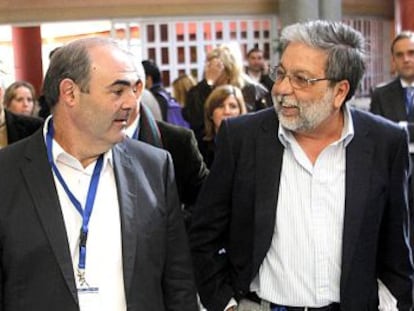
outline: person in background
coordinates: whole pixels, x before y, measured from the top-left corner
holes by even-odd
[[[256,47],[249,50],[246,56],[247,63],[246,72],[250,77],[257,82],[262,84],[267,88],[270,93],[273,86],[273,80],[269,77],[268,72],[268,65],[265,59],[263,51]]]
[[[145,82],[145,86],[154,96],[157,100],[159,105],[160,111],[161,109],[162,120],[167,121],[168,103],[167,99],[163,96],[162,96],[161,92],[169,94],[163,86],[161,78],[161,73],[157,65],[151,60],[143,60],[142,64],[144,68],[146,80]]]
[[[141,94],[143,77],[139,75],[133,56],[110,38],[90,37],[73,41],[63,46],[53,55],[44,80],[44,94],[53,114],[46,119],[44,127],[29,138],[0,151],[0,213],[1,251],[0,263],[1,311],[39,311],[47,310],[74,311],[109,311],[118,310],[139,311],[197,311],[198,307],[187,237],[177,194],[171,157],[166,151],[126,137],[125,128],[131,112]]]
[[[170,124],[160,120],[155,120],[151,112],[141,98],[137,98],[137,104],[132,110],[128,120],[126,132],[129,137],[145,142],[159,148],[167,150],[171,155],[174,166],[175,177],[179,198],[181,203],[187,226],[189,225],[191,217],[191,209],[195,202],[201,187],[208,174],[208,169],[199,150],[194,134],[191,130],[183,127]],[[138,65],[138,70],[144,77],[144,72],[141,66]]]
[[[394,38],[391,44],[391,54],[393,67],[397,76],[393,80],[374,89],[371,96],[370,111],[375,114],[383,116],[395,122],[400,122],[408,128],[410,135],[410,140],[414,142],[414,32],[410,31],[403,31]]]
[[[183,108],[186,104],[186,97],[189,90],[197,83],[193,76],[189,74],[182,74],[172,82],[173,94],[173,95],[176,99],[181,105]]]
[[[155,97],[149,90],[145,88],[142,92],[141,102],[145,104],[146,107],[148,107],[152,114],[155,120],[162,120],[162,116],[158,101]]]
[[[204,121],[205,127],[203,140],[199,147],[208,168],[210,168],[214,160],[215,149],[216,147],[215,141],[217,133],[223,120],[228,119],[226,118],[239,116],[246,113],[247,111],[243,96],[241,90],[237,87],[230,85],[221,85],[214,89],[207,99],[205,107]]]
[[[271,98],[270,94],[265,87],[260,84],[255,82],[244,73],[242,61],[237,52],[233,47],[224,45],[214,49],[207,54],[204,74],[204,78],[195,86],[191,88],[187,95],[186,104],[182,112],[184,117],[189,123],[195,134],[200,145],[202,140],[204,127],[204,108],[207,97],[210,95],[214,88],[224,84],[230,84],[234,86],[239,87],[242,91],[248,112],[255,111],[271,106]]]
[[[43,120],[35,117],[18,114],[16,114],[4,108],[3,102],[5,91],[6,91],[3,77],[0,74],[0,148],[3,148],[24,138],[33,134],[36,130],[42,126]]]
[[[9,85],[5,91],[3,103],[5,108],[10,111],[16,114],[20,114],[24,115],[33,116],[37,108],[36,95],[35,90],[32,84],[26,81],[17,81]]]
[[[406,197],[409,162],[407,133],[403,128],[381,117],[351,107],[348,103],[357,89],[365,69],[365,41],[362,34],[344,23],[315,20],[289,25],[283,29],[280,36],[282,51],[279,65],[272,69],[274,108],[224,120],[217,136],[216,158],[195,205],[189,235],[197,286],[203,305],[210,311],[236,310],[241,311],[299,310],[342,311],[413,310],[413,264],[409,238],[408,206]]]
[[[380,115],[403,126],[408,129],[410,144],[414,143],[414,32],[410,31],[404,31],[396,35],[391,44],[391,49],[392,63],[397,76],[391,81],[375,88],[371,95],[370,112]],[[412,166],[410,177],[409,198],[411,218],[412,223],[414,220],[414,193],[413,170]],[[414,247],[414,232],[412,232],[411,240]],[[414,164],[414,154],[411,152],[411,160]]]

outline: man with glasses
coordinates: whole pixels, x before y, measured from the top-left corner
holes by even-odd
[[[364,39],[360,33],[341,23],[322,21],[314,21],[287,26],[280,35],[283,49],[279,65],[272,70],[274,108],[224,121],[218,134],[216,159],[194,209],[190,240],[198,288],[203,305],[210,311],[236,310],[241,311],[295,311],[308,310],[327,311],[412,310],[413,270],[408,235],[407,179],[409,165],[407,134],[401,127],[368,113],[352,109],[346,102],[353,96],[364,73]]]

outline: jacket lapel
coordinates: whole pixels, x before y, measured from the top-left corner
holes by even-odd
[[[135,171],[140,169],[138,161],[133,162],[129,155],[129,153],[126,149],[126,143],[116,145],[113,149],[113,155],[115,176],[117,185],[120,211],[122,238],[123,266],[125,292],[128,300],[129,291],[131,284],[134,269],[134,265],[136,258],[136,251],[138,234],[140,223],[137,213],[137,198],[139,197],[138,174],[132,176],[131,172]]]
[[[370,179],[372,169],[372,159],[374,150],[372,142],[368,138],[368,129],[364,124],[364,122],[360,122],[359,115],[351,109],[355,132],[354,138],[347,147],[346,152],[346,184],[344,226],[343,233],[341,288],[345,288],[346,281],[350,272],[352,259],[354,253],[356,242],[358,239],[364,212],[367,205],[366,203],[368,199]]]
[[[256,139],[256,154],[255,152],[256,174],[255,222],[254,241],[253,274],[256,273],[270,246],[274,231],[278,193],[283,154],[284,149],[278,138],[278,123],[275,111],[272,109],[262,124]]]
[[[62,273],[68,287],[75,301],[78,302],[72,262],[67,239],[67,235],[59,201],[57,194],[51,169],[47,159],[46,149],[41,129],[34,134],[34,136],[28,144],[25,155],[28,163],[22,169],[22,174],[33,199],[40,220]]]

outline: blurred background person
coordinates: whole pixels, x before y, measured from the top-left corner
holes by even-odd
[[[273,86],[273,80],[269,77],[268,72],[269,66],[264,56],[264,52],[259,48],[255,47],[248,51],[246,58],[247,61],[246,72],[249,76],[251,78],[257,82],[260,83],[267,88],[270,93]]]
[[[2,148],[28,136],[34,133],[38,128],[42,126],[43,122],[41,119],[29,116],[24,115],[16,114],[4,109],[3,101],[5,92],[5,84],[2,76],[0,74],[0,148]]]
[[[402,122],[409,125],[410,140],[414,141],[414,104],[413,100],[414,82],[414,32],[410,31],[403,31],[394,38],[391,44],[391,51],[392,63],[396,73],[396,77],[391,81],[385,84],[382,84],[373,90],[371,98],[370,112],[381,115],[395,122]]]
[[[168,151],[171,155],[173,161],[176,184],[184,218],[187,226],[190,224],[191,214],[191,207],[194,205],[201,187],[209,172],[201,154],[198,148],[198,145],[192,130],[165,122],[161,120],[156,120],[148,107],[144,97],[137,98],[137,104],[131,111],[127,124],[126,133],[130,138],[138,140]],[[144,67],[137,63],[137,69],[140,75],[144,76]],[[143,89],[145,89],[145,79],[142,79]]]
[[[167,122],[173,124],[185,127],[190,127],[186,120],[184,120],[182,113],[182,108],[180,104],[164,87],[162,83],[161,77],[161,73],[157,65],[151,60],[143,60],[142,63],[145,72],[146,80],[146,88],[151,91],[154,96],[158,102],[159,106],[161,112],[162,120]]]
[[[37,112],[37,108],[36,95],[34,87],[32,84],[26,81],[16,81],[6,88],[4,96],[4,107],[8,110],[16,114],[20,114],[32,116]]]
[[[155,120],[162,120],[162,116],[158,101],[157,100],[153,94],[147,89],[143,89],[142,94],[141,102],[145,104],[145,105],[151,112]]]
[[[215,138],[218,131],[223,120],[231,117],[235,117],[246,113],[247,111],[243,95],[240,88],[230,85],[221,85],[213,90],[207,99],[204,111],[204,122],[205,126],[203,139],[199,146],[200,151],[203,156],[208,168],[210,168],[214,160],[215,148]]]
[[[145,86],[154,96],[158,102],[161,112],[162,118],[165,122],[167,120],[167,116],[168,104],[167,99],[161,95],[161,92],[169,93],[163,86],[161,78],[161,73],[158,67],[153,60],[143,60],[142,64],[144,68],[146,80],[145,82]]]
[[[256,111],[272,105],[271,97],[269,92],[265,87],[251,79],[248,75],[244,73],[243,68],[242,59],[238,55],[237,51],[233,47],[227,46],[221,46],[214,49],[207,54],[206,62],[204,70],[204,77],[197,85],[190,89],[188,93],[185,106],[183,109],[183,116],[188,121],[196,136],[200,144],[202,140],[204,128],[204,108],[206,100],[213,90],[220,85],[230,84],[239,88],[242,90],[243,97],[246,104],[247,111]]]
[[[183,107],[185,106],[186,102],[186,97],[189,90],[197,84],[197,83],[194,77],[190,74],[182,74],[172,82],[173,94],[173,95],[176,99],[181,105]]]
[[[370,111],[398,123],[407,128],[411,145],[414,143],[414,31],[403,31],[395,36],[391,44],[391,54],[392,62],[396,75],[394,79],[384,84],[380,85],[374,89],[371,96]],[[413,169],[412,166],[410,179],[409,192],[410,217],[412,222],[414,219],[414,192]],[[414,162],[414,153],[411,151],[410,157],[412,162]],[[414,234],[411,232],[412,245],[414,245]]]

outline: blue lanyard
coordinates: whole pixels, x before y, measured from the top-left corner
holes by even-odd
[[[80,232],[79,255],[79,259],[78,268],[81,270],[85,270],[86,254],[86,244],[88,232],[88,226],[94,203],[97,189],[103,164],[103,155],[100,155],[95,165],[88,191],[85,207],[83,210],[80,203],[73,194],[68,187],[57,167],[53,160],[52,151],[53,138],[54,136],[53,119],[49,120],[48,129],[46,139],[47,154],[49,162],[57,178],[71,201],[82,217],[82,226]]]

